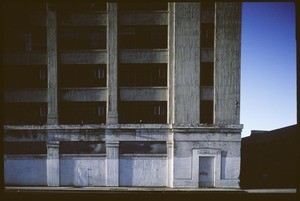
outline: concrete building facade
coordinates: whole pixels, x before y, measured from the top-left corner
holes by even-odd
[[[139,186],[200,188],[198,187],[239,188],[241,132],[242,128],[239,117],[240,87],[241,9],[241,3],[203,3],[199,2],[135,3],[102,2],[95,0],[69,2],[49,0],[31,3],[9,2],[3,4],[4,48],[3,56],[4,64],[4,169],[5,185],[44,186]]]

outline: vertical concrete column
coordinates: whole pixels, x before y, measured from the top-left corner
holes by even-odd
[[[48,74],[48,91],[47,97],[48,95],[48,109],[47,124],[57,124],[58,122],[58,117],[57,96],[57,42],[57,14],[55,10],[55,6],[53,1],[47,1],[47,54],[48,60],[47,64]]]
[[[118,39],[118,28],[117,3],[107,3],[107,59],[107,84],[108,88],[107,107],[107,121],[106,119],[107,124],[118,124],[118,106],[117,108],[118,100],[118,84],[117,86],[118,80],[117,81],[118,75],[118,47],[117,43]]]
[[[59,174],[59,142],[48,142],[47,145],[47,182],[48,186],[58,186],[60,185]]]
[[[168,112],[167,123],[170,124],[174,123],[174,76],[174,3],[168,3],[168,22],[169,20],[168,27],[168,48],[169,52],[168,57]]]
[[[173,157],[174,145],[173,141],[169,141],[168,143],[167,141],[167,152],[168,168],[168,187],[172,188],[173,186]]]
[[[106,146],[107,164],[107,186],[119,186],[119,142],[115,141],[109,141],[111,142],[106,142]]]
[[[241,3],[229,3],[217,2],[216,5],[215,15],[216,19],[215,36],[215,59],[214,84],[215,88],[214,93],[214,124],[239,124],[240,108],[240,66],[241,44]]]
[[[174,3],[175,8],[174,13],[175,18],[174,25],[174,47],[173,51],[174,57],[175,80],[174,81],[174,100],[175,105],[174,110],[174,124],[198,124],[200,121],[200,106],[199,102],[200,98],[200,3],[196,2],[191,3],[185,2],[181,3]]]

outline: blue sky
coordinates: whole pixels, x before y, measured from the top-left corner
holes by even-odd
[[[242,137],[249,136],[252,130],[271,130],[291,125],[296,123],[296,53],[295,16],[294,3],[290,2],[282,3],[266,3],[259,2],[255,3],[243,3],[242,18],[242,39],[241,62],[241,124],[245,125],[242,133]]]

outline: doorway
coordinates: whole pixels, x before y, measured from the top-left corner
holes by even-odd
[[[214,187],[214,157],[212,156],[203,156],[199,157],[199,187],[204,188],[209,188]]]

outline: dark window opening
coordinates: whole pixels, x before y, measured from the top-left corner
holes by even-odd
[[[63,88],[66,87],[106,87],[106,65],[104,64],[95,65],[91,64],[92,65],[73,64],[75,65],[61,65],[58,70],[59,72],[59,87]]]
[[[213,48],[214,46],[214,24],[212,23],[202,23],[201,26],[201,47],[208,48]]]
[[[77,50],[106,49],[106,27],[102,26],[98,26],[100,27],[62,27],[60,31],[59,32],[59,45],[60,50]]]
[[[213,2],[201,2],[201,11],[207,11],[208,10],[214,12],[215,8],[215,3]]]
[[[14,28],[9,28],[5,31],[3,35],[4,37],[3,44],[4,48],[3,50],[7,52],[46,52],[47,50],[46,28],[42,27],[37,27],[33,28],[20,28],[12,29]]]
[[[119,36],[119,45],[121,49],[166,49],[167,47],[167,26],[163,25],[157,25],[149,26],[151,25],[146,26],[141,25],[137,26],[122,26],[120,27]]]
[[[120,154],[165,154],[167,153],[167,149],[166,142],[162,141],[156,142],[147,141],[143,141],[131,142],[126,141],[124,142],[120,142]]]
[[[47,154],[46,142],[5,142],[4,145],[4,154]]]
[[[106,102],[60,102],[59,105],[59,123],[62,124],[101,124],[106,122]]]
[[[136,2],[127,2],[125,3],[119,3],[118,6],[119,10],[122,11],[149,11],[164,10],[168,10],[168,6],[167,2],[144,2],[140,3]]]
[[[10,26],[24,26],[22,27],[29,26],[34,26],[36,21],[40,20],[42,16],[45,17],[46,13],[46,1],[27,0],[25,1],[19,0],[15,0],[13,1],[2,1],[1,4],[3,6],[1,11],[3,14],[3,25]]]
[[[127,124],[152,124],[150,123],[159,124],[163,124],[167,123],[167,102],[163,101],[137,101],[133,102],[127,101],[121,101],[120,104],[120,123]]]
[[[105,11],[107,10],[106,1],[98,0],[78,0],[66,1],[62,0],[64,1],[58,1],[55,3],[56,9],[62,12],[71,11]]]
[[[4,120],[5,124],[12,125],[43,125],[47,123],[47,103],[5,103],[4,106]]]
[[[5,66],[3,70],[4,76],[3,75],[4,83],[4,88],[7,89],[20,89],[33,88],[31,89],[38,88],[47,88],[47,66],[29,66],[25,65],[23,66]]]
[[[93,141],[61,141],[59,147],[59,153],[62,154],[105,154],[106,152],[105,142]]]
[[[201,62],[200,67],[200,85],[203,86],[213,86],[214,84],[214,63],[212,62]]]
[[[132,87],[153,86],[167,86],[167,64],[120,64],[119,66],[120,82],[120,86]]]
[[[200,123],[213,124],[213,101],[209,100],[201,100],[200,103]]]

